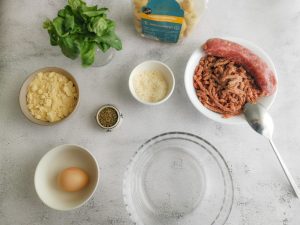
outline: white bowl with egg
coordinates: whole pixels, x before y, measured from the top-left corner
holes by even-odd
[[[144,104],[149,105],[157,105],[162,103],[169,99],[172,94],[174,90],[175,84],[175,80],[174,75],[171,69],[165,64],[159,61],[152,60],[146,61],[140,64],[134,68],[130,75],[129,80],[129,88],[132,95],[136,100]]]
[[[50,125],[54,125],[59,123],[65,120],[71,116],[76,110],[78,108],[79,102],[79,86],[73,75],[67,71],[61,68],[55,67],[47,67],[36,70],[27,77],[22,86],[20,92],[19,97],[19,101],[21,110],[26,117],[26,118],[32,122],[37,124],[46,126]],[[72,82],[75,89],[77,95],[74,106],[72,108],[71,112],[70,112],[63,118],[53,122],[41,120],[42,119],[37,119],[31,112],[28,106],[27,97],[31,83],[33,82],[39,73],[52,73],[50,72],[58,73],[56,74],[62,75],[67,78],[67,80]],[[50,101],[54,102],[53,97],[54,96],[49,96]],[[49,85],[54,86],[53,82]]]
[[[94,156],[86,149],[80,146],[76,145],[65,144],[56,147],[45,154],[39,162],[34,175],[34,183],[37,194],[43,203],[49,207],[54,209],[63,211],[70,210],[80,207],[92,197],[98,185],[99,179],[99,166]],[[70,179],[64,179],[64,187],[61,186],[62,175],[62,171],[68,168],[74,168],[74,167],[84,172],[88,178],[88,183],[85,176],[82,179],[82,172],[73,173],[73,177]],[[75,190],[79,188],[73,185],[78,185],[82,187],[81,190]],[[85,184],[80,184],[80,182],[86,182]]]

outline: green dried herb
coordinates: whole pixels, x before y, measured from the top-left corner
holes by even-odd
[[[118,119],[119,118],[118,113],[114,108],[110,107],[105,107],[107,108],[102,109],[98,115],[98,119],[100,123],[103,127],[109,128],[113,126],[117,123]]]

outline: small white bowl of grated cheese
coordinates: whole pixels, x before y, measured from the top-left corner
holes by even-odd
[[[144,104],[149,105],[157,105],[162,103],[166,101],[171,95],[174,89],[175,85],[175,79],[173,73],[169,67],[165,64],[158,61],[153,60],[149,61],[145,61],[134,68],[130,75],[129,80],[129,88],[131,93],[136,100]]]

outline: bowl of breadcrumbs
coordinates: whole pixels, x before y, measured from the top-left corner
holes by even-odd
[[[23,84],[20,91],[19,100],[20,106],[23,113],[30,121],[40,125],[53,125],[61,122],[70,117],[78,107],[79,101],[79,87],[74,77],[70,73],[63,69],[55,67],[47,67],[38,70],[29,75]]]

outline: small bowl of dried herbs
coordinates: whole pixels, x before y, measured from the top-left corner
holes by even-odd
[[[96,119],[99,126],[108,132],[112,131],[115,128],[119,126],[123,116],[120,112],[114,105],[107,104],[102,106],[101,106],[96,115]]]

